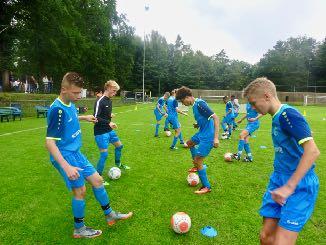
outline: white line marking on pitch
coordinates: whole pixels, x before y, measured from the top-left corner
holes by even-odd
[[[0,138],[2,136],[6,136],[19,133],[23,132],[36,130],[45,128],[48,126],[44,126],[42,127],[41,127],[29,129],[18,131],[8,133],[2,134],[1,133]]]

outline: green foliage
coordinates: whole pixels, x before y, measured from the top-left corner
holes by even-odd
[[[134,29],[129,23],[125,15],[117,13],[115,0],[73,0],[69,1],[57,0],[35,0],[31,1],[17,0],[15,1],[2,1],[0,5],[0,18],[1,22],[0,31],[5,28],[0,37],[0,73],[10,70],[17,76],[33,75],[40,81],[44,73],[53,78],[55,87],[58,92],[62,76],[68,71],[77,71],[83,75],[88,89],[102,87],[104,82],[110,79],[115,79],[124,90],[142,89],[143,77],[144,40],[134,34]],[[164,92],[183,85],[199,89],[227,89],[240,90],[245,87],[248,82],[258,76],[266,76],[275,82],[280,90],[306,90],[308,86],[326,86],[326,41],[320,44],[312,38],[304,37],[290,38],[285,41],[278,41],[275,46],[264,55],[258,64],[252,65],[246,62],[230,59],[223,49],[210,57],[199,51],[195,51],[178,35],[174,43],[167,43],[166,39],[156,31],[151,31],[145,37],[145,89],[156,96]],[[317,91],[322,91],[322,87]]]

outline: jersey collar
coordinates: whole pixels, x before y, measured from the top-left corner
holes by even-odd
[[[67,107],[71,107],[71,102],[68,103],[70,104],[65,104],[59,97],[57,98],[59,102],[63,105]]]
[[[271,117],[274,118],[278,113],[279,115],[279,113],[283,106],[283,104],[281,104],[281,105],[274,115]]]

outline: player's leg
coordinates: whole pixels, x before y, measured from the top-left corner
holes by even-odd
[[[200,138],[199,134],[195,136],[197,136],[199,141],[198,147],[196,151],[196,155],[194,159],[194,165],[197,167],[198,171],[197,171],[202,184],[202,187],[198,190],[194,192],[197,194],[203,194],[207,193],[211,191],[211,186],[208,179],[207,174],[207,167],[204,163],[204,159],[208,156],[210,152],[213,147],[213,140],[209,141],[202,141]]]
[[[179,138],[179,135],[181,131],[181,127],[177,119],[178,118],[170,118],[169,120],[172,125],[174,130],[175,130],[175,135],[173,139],[172,143],[170,147],[170,149],[178,149],[175,147],[177,142]]]
[[[206,169],[207,171],[207,167],[203,167],[204,157],[196,155],[194,159],[194,164],[197,168],[198,170],[198,174],[202,184],[202,187],[198,190],[194,192],[197,194],[203,194],[207,193],[211,191],[211,186],[208,179]]]
[[[194,159],[196,155],[197,150],[196,149],[195,145],[199,143],[195,143],[197,142],[193,139],[195,136],[193,136],[192,139],[188,140],[186,143],[188,148],[189,148],[193,162],[194,165]],[[187,171],[190,172],[197,172],[198,170],[196,166],[195,166],[191,168]]]
[[[273,245],[275,240],[275,235],[278,225],[278,219],[274,218],[271,218],[263,217],[263,226],[260,232],[260,243],[263,245]]]
[[[160,123],[162,116],[161,114],[156,111],[154,111],[154,112],[156,119],[155,132],[154,137],[158,137],[159,127],[160,127]]]
[[[164,129],[164,131],[169,131],[169,122],[168,118],[165,118]]]
[[[115,131],[113,129],[110,133],[110,137],[109,142],[114,145],[115,149],[115,165],[120,168],[123,169],[130,169],[130,167],[121,163],[121,159],[122,153],[123,145],[120,140]]]
[[[96,199],[99,203],[100,204],[105,216],[107,224],[111,226],[116,223],[116,221],[120,220],[124,220],[129,218],[131,217],[133,213],[129,212],[125,214],[114,211],[112,209],[110,205],[110,200],[106,190],[103,185],[102,183],[103,181],[101,176],[96,172],[95,173],[91,175],[86,178],[88,182],[92,185],[94,195]]]
[[[84,164],[85,160],[83,156],[79,153],[75,153],[65,156],[66,161],[72,166],[81,168],[82,170],[79,171],[80,176],[74,180],[69,179],[64,171],[59,171],[64,178],[69,189],[71,189],[73,194],[72,203],[72,209],[74,217],[74,227],[73,238],[93,238],[98,236],[102,234],[102,230],[96,230],[85,226],[84,222],[85,208],[85,200],[86,190],[84,178]],[[91,164],[92,173],[97,173],[94,167]],[[55,167],[59,170],[60,168],[59,166]]]
[[[246,129],[244,130],[239,134],[238,151],[236,154],[233,154],[233,158],[239,161],[241,158],[242,153],[244,148],[245,140],[245,139],[249,134],[249,133]]]
[[[298,232],[290,231],[283,228],[279,226],[278,225],[276,232],[275,231],[274,245],[285,245],[283,244],[290,245],[294,245],[296,242],[298,236]]]
[[[99,161],[98,159],[97,166],[97,171],[101,176],[103,173],[103,172],[107,158],[108,158],[108,152],[109,138],[109,134],[107,133],[99,135],[97,135],[95,136],[95,140],[99,150],[100,154]]]
[[[246,162],[252,162],[253,160],[253,158],[249,142],[250,136],[249,134],[246,138],[245,136],[244,149],[245,150],[247,155],[243,160]]]

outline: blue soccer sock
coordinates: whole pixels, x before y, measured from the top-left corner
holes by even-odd
[[[84,223],[85,209],[85,201],[83,198],[82,200],[73,198],[72,201],[72,210],[74,217],[74,225],[75,229],[78,229],[86,225]]]
[[[244,148],[248,156],[248,157],[252,159],[252,155],[249,143],[245,143],[244,146]]]
[[[115,162],[116,166],[120,167],[121,163],[121,158],[123,145],[121,145],[115,148]]]
[[[244,140],[241,140],[240,138],[238,145],[238,154],[237,152],[238,156],[241,156],[244,146]]]
[[[205,187],[211,188],[211,186],[208,179],[206,171],[207,168],[202,168],[204,169],[198,170],[198,174],[201,181],[204,187]]]
[[[157,122],[155,130],[155,135],[158,135],[160,123],[159,125]]]
[[[182,138],[182,134],[181,131],[178,137],[180,141],[181,144],[184,144],[183,137]]]
[[[224,132],[228,131],[227,130],[227,125],[224,123],[221,124],[221,125]]]
[[[100,204],[105,215],[107,215],[111,213],[112,211],[112,207],[111,209],[110,204],[109,197],[103,185],[101,185],[101,186],[97,188],[95,187],[92,188],[93,190],[94,195],[96,199]]]
[[[167,130],[169,130],[169,121],[166,119],[165,121],[164,128],[165,132]]]
[[[229,125],[228,128],[229,136],[227,137],[230,137],[232,133],[232,125]]]
[[[171,147],[172,148],[174,148],[178,140],[178,137],[174,137],[173,140]]]
[[[108,153],[107,151],[103,152],[100,152],[100,159],[98,160],[97,167],[97,172],[101,175],[102,175],[105,165],[106,159],[107,161]]]
[[[194,147],[196,146],[192,147],[191,146],[190,150],[192,158],[193,160],[195,158],[197,151],[198,150]]]

